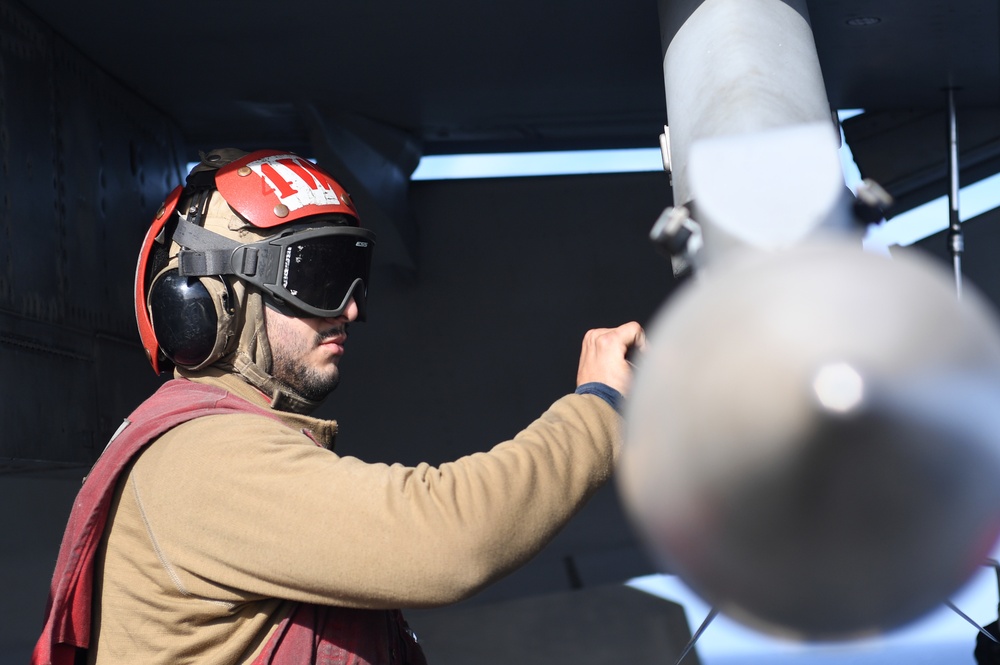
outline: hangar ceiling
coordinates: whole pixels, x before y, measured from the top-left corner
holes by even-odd
[[[308,131],[303,115],[310,107],[329,120],[355,115],[409,136],[423,154],[575,148],[654,146],[666,118],[661,65],[662,43],[657,0],[627,0],[612,3],[565,0],[471,3],[454,0],[426,2],[273,2],[209,3],[180,0],[169,3],[75,3],[64,0],[24,0],[22,4],[117,80],[175,120],[192,148],[221,144],[308,146]],[[961,106],[1000,105],[1000,13],[994,1],[813,0],[807,4],[832,107],[873,110],[945,109],[944,87],[957,87]],[[666,4],[693,4],[688,0],[660,0]]]
[[[408,176],[423,154],[636,147],[652,147],[667,120],[660,58],[674,27],[660,25],[658,0],[468,3],[455,0],[424,2],[272,2],[72,3],[65,0],[22,0],[23,5],[102,69],[177,123],[194,160],[198,150],[223,145],[288,148],[317,156],[318,133],[346,127]],[[1000,171],[1000,71],[1000,11],[993,1],[811,0],[807,5],[832,108],[867,110],[844,125],[862,173],[884,184],[897,199],[894,215],[946,192],[946,87],[956,88],[959,110],[993,125],[963,149],[963,184]],[[663,5],[696,6],[691,0],[659,0]]]

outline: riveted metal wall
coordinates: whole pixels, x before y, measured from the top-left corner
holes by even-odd
[[[182,180],[183,145],[178,132],[169,119],[118,84],[18,5],[0,0],[0,472],[91,463],[115,427],[156,382],[139,346],[131,300],[131,288],[138,248],[155,211],[167,191]]]

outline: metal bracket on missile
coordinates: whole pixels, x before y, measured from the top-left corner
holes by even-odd
[[[664,170],[668,175],[672,175],[672,169],[673,171],[670,143],[670,133],[668,125],[664,125],[664,131],[658,136],[662,162]]]
[[[692,272],[694,268],[694,258],[703,245],[702,231],[700,225],[691,218],[688,208],[684,206],[673,206],[665,209],[655,223],[650,233],[650,238],[657,247],[670,258],[674,277],[679,278]]]
[[[853,211],[860,224],[873,224],[883,221],[886,217],[886,212],[894,202],[893,196],[874,180],[866,178],[857,186],[856,199],[853,205]]]

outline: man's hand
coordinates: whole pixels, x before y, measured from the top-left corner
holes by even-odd
[[[594,329],[587,332],[584,338],[582,348],[577,378],[577,386],[592,382],[603,383],[625,395],[630,385],[632,376],[632,366],[626,359],[626,354],[632,349],[644,350],[645,344],[645,335],[641,326],[634,321],[615,328]]]

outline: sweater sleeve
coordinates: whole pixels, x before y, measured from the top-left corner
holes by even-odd
[[[365,608],[426,607],[462,600],[517,567],[538,552],[611,474],[620,444],[620,418],[605,400],[591,393],[565,396],[509,442],[437,467],[372,464],[321,449],[300,433],[262,417],[239,415],[212,416],[187,423],[164,435],[140,457],[129,478],[136,510],[167,574],[187,594],[226,602],[267,597]]]

